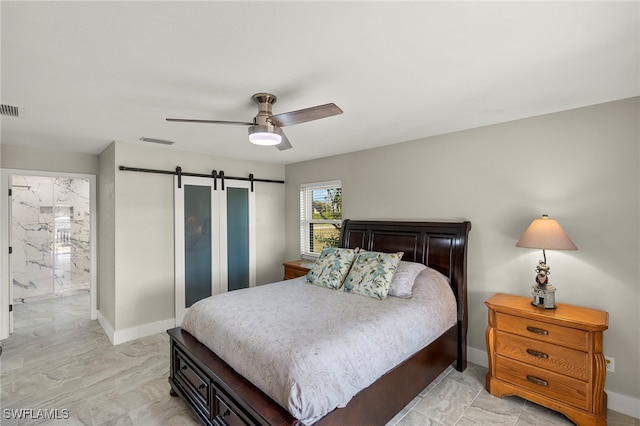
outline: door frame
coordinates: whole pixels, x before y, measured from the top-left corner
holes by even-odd
[[[4,194],[0,201],[0,214],[2,221],[0,228],[0,270],[4,271],[0,276],[0,340],[8,338],[12,328],[12,321],[13,313],[9,311],[12,276],[10,265],[9,251],[11,232],[10,202],[9,191],[11,187],[11,177],[14,175],[89,179],[90,224],[90,320],[97,320],[97,232],[96,175],[92,174],[68,173],[32,170],[14,169],[2,169],[0,174],[0,193]]]

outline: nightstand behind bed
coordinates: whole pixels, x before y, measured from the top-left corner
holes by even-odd
[[[283,280],[291,279],[306,275],[313,266],[314,265],[314,261],[303,259],[296,260],[288,261],[283,263],[284,269],[284,276]]]

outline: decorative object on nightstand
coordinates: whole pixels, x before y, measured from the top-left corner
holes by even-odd
[[[486,340],[489,363],[489,371],[486,377],[486,390],[495,396],[516,395],[562,413],[578,425],[606,426],[606,394],[604,390],[606,375],[606,364],[603,352],[603,333],[608,327],[608,312],[562,304],[558,304],[555,310],[543,310],[532,306],[528,298],[505,294],[496,294],[485,302],[489,309]]]
[[[311,260],[301,259],[289,261],[283,263],[284,269],[284,276],[283,280],[291,279],[306,275],[313,266],[315,262]]]
[[[546,249],[555,250],[577,250],[577,247],[555,219],[550,218],[545,213],[542,218],[534,219],[515,246],[519,247],[542,249],[543,253],[543,260],[540,260],[535,270],[537,274],[535,278],[535,282],[532,293],[533,299],[531,303],[536,306],[551,309],[555,309],[555,287],[549,283],[550,268],[546,263]]]

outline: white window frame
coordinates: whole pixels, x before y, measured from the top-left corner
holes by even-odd
[[[316,259],[320,253],[314,253],[310,251],[310,245],[309,236],[310,232],[309,228],[311,224],[341,224],[343,219],[335,220],[312,219],[312,199],[311,195],[314,190],[330,189],[337,188],[342,189],[341,180],[328,181],[302,184],[300,186],[300,249],[301,257],[305,259]]]

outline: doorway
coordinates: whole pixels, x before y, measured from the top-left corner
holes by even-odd
[[[9,313],[2,312],[3,327],[0,338],[8,338],[8,332],[13,332],[13,316],[31,310],[22,306],[34,306],[49,303],[61,306],[60,299],[73,297],[76,303],[86,304],[86,310],[92,320],[97,318],[95,238],[95,175],[66,174],[11,170],[3,170],[3,179],[8,187],[9,193],[5,226],[10,253],[7,263],[8,274],[3,277],[3,293],[9,297]]]
[[[11,240],[12,254],[10,258],[12,274],[12,290],[11,300],[13,305],[69,296],[78,294],[89,293],[91,272],[90,237],[90,213],[89,180],[84,178],[13,175],[11,179]]]

